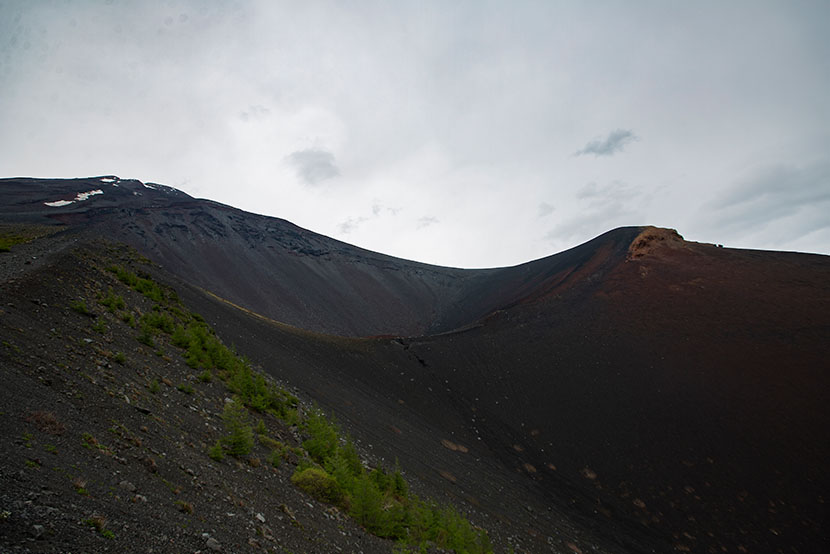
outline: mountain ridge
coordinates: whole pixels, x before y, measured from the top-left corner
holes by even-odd
[[[271,219],[188,197],[163,201],[172,194],[133,182],[123,185],[131,206],[119,208],[115,201],[98,213],[92,207],[106,199],[106,192],[60,207],[42,205],[98,189],[94,181],[57,182],[62,195],[48,195],[53,185],[18,181],[0,180],[4,200],[0,212],[5,221],[63,221],[70,229],[63,235],[83,242],[98,234],[129,243],[160,265],[188,303],[204,315],[225,341],[332,412],[362,443],[387,460],[398,459],[428,487],[477,509],[523,537],[523,549],[532,552],[587,552],[594,548],[610,552],[819,551],[826,541],[822,528],[830,486],[823,470],[830,458],[825,438],[830,434],[830,345],[830,256],[734,249],[684,241],[676,231],[651,227],[618,228],[569,250],[517,266],[484,270],[440,268],[373,254]]]

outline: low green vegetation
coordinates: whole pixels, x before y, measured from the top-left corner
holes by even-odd
[[[112,531],[106,528],[107,522],[106,518],[102,516],[94,516],[84,520],[82,522],[91,527],[95,528],[98,533],[103,537],[109,539],[114,539],[115,535]]]
[[[208,454],[210,458],[216,461],[221,461],[225,458],[223,443],[219,440],[208,450]]]
[[[146,275],[141,276],[136,274],[121,266],[114,265],[107,268],[110,272],[115,273],[117,278],[126,285],[156,302],[161,303],[165,302],[165,294],[161,287]]]
[[[21,243],[26,242],[26,238],[19,235],[13,234],[4,234],[0,236],[0,252],[6,252],[10,251],[11,247],[17,244]]]
[[[126,307],[126,303],[122,296],[117,295],[113,292],[112,288],[109,288],[107,295],[103,296],[99,301],[99,303],[106,307],[109,312],[114,314],[117,310],[121,310]]]
[[[194,510],[193,505],[189,502],[184,501],[180,500],[176,500],[174,503],[177,507],[180,512],[188,514],[193,514]]]
[[[70,304],[70,308],[74,311],[80,314],[87,316],[94,317],[94,313],[90,311],[86,304],[82,299]]]
[[[226,452],[232,456],[239,457],[246,456],[252,451],[254,444],[254,433],[249,421],[248,412],[242,403],[238,401],[226,402],[223,412],[222,419],[229,434],[221,440],[221,442]]]
[[[250,458],[256,440],[271,451],[267,461],[276,468],[288,459],[300,460],[291,481],[299,488],[320,501],[337,506],[352,517],[369,532],[381,537],[396,540],[402,549],[416,548],[422,551],[432,547],[472,554],[493,552],[485,530],[475,527],[452,507],[421,499],[411,492],[398,466],[391,473],[382,467],[370,468],[364,467],[351,440],[317,408],[310,410],[301,418],[297,398],[286,390],[269,382],[251,366],[250,362],[223,344],[201,316],[184,309],[174,291],[160,286],[146,275],[137,274],[121,266],[109,266],[109,270],[124,284],[153,301],[153,308],[142,315],[137,324],[122,298],[110,290],[99,302],[112,313],[119,313],[123,321],[139,327],[138,341],[155,348],[156,340],[169,343],[181,349],[186,365],[200,371],[197,380],[209,383],[215,375],[234,395],[234,399],[225,403],[222,416],[226,434],[206,451],[211,459],[220,462],[227,456],[246,459],[255,467],[259,465],[259,458]],[[307,438],[302,449],[289,447],[269,436],[265,415],[271,415],[290,425],[300,425]],[[84,446],[103,449],[94,438],[83,436]],[[195,392],[189,384],[179,384],[177,389],[188,394]],[[159,382],[154,378],[149,384],[150,393],[159,392]],[[251,414],[262,415],[252,424]]]
[[[151,329],[144,327],[143,326],[137,338],[138,342],[146,345],[152,348],[156,346],[153,338],[153,334]]]
[[[366,529],[376,535],[397,540],[409,545],[425,548],[430,544],[460,553],[484,553],[493,551],[486,532],[471,525],[467,519],[450,506],[440,507],[434,502],[422,500],[411,492],[399,468],[390,473],[379,467],[369,470],[362,465],[351,439],[342,440],[339,428],[318,410],[311,410],[302,426],[309,437],[303,444],[310,458],[299,465],[292,479],[293,483],[319,500],[340,506]]]
[[[0,224],[0,253],[10,251],[12,247],[18,244],[26,243],[38,238],[60,231],[60,227],[54,226],[19,224]]]
[[[262,375],[253,371],[249,362],[244,358],[238,356],[218,339],[204,321],[191,315],[187,324],[178,324],[172,332],[171,341],[174,345],[186,350],[185,356],[186,364],[195,369],[216,370],[217,374],[230,390],[235,393],[243,404],[258,412],[270,413],[287,422],[296,422],[296,412],[297,398],[283,389],[267,383]]]

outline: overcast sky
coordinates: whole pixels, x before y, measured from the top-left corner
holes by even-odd
[[[466,267],[508,266],[556,253],[618,226],[650,224],[675,228],[688,239],[740,247],[830,253],[830,2],[826,1],[480,1],[158,1],[0,0],[0,176],[76,177],[109,174],[161,183],[253,212],[281,217],[304,227],[373,250],[430,263]]]

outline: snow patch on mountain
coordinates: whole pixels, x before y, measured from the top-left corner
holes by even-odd
[[[69,205],[76,202],[84,201],[94,195],[103,194],[103,192],[100,188],[95,190],[88,191],[86,192],[78,193],[73,200],[59,200],[51,202],[44,202],[44,205],[51,207],[61,207]]]

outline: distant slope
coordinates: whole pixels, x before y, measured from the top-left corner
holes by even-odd
[[[752,552],[820,552],[825,539],[826,500],[830,485],[825,469],[830,457],[830,295],[830,258],[825,256],[731,250],[685,242],[665,230],[647,229],[633,242],[627,258],[573,287],[520,304],[468,332],[411,341],[409,348],[426,366],[459,414],[506,465],[525,474],[557,505],[568,504],[582,514],[597,514],[595,523],[634,550],[653,539],[666,541],[665,547],[703,552],[743,547]]]
[[[94,233],[127,242],[177,274],[240,305],[285,323],[312,330],[351,336],[391,335],[414,336],[445,332],[468,325],[527,296],[571,282],[593,254],[594,245],[604,243],[606,236],[564,253],[514,267],[485,270],[465,270],[418,263],[364,250],[295,226],[285,220],[251,214],[214,202],[195,199],[171,187],[108,176],[83,179],[1,179],[0,186],[4,199],[0,214],[15,221],[73,223]],[[623,249],[640,229],[629,228],[612,232],[609,239]]]
[[[385,457],[412,460],[410,470],[441,493],[469,503],[511,530],[529,551],[692,552],[818,552],[827,550],[824,525],[830,482],[825,471],[830,457],[830,260],[829,256],[727,249],[684,241],[675,231],[645,227],[618,228],[568,251],[511,268],[464,270],[429,266],[365,251],[301,229],[279,219],[256,216],[163,188],[147,188],[137,181],[111,181],[112,192],[98,179],[62,181],[0,180],[2,218],[59,221],[129,242],[182,280],[182,295],[217,328],[223,339],[335,412],[355,436]],[[100,187],[103,192],[62,206],[44,206]],[[358,339],[330,335],[384,336]]]
[[[210,201],[196,200],[172,188],[110,177],[64,180],[0,179],[0,190],[3,196],[2,216],[19,221],[54,221],[83,225],[91,231],[127,242],[181,276],[236,303],[284,322],[313,330],[349,335],[397,334],[417,335],[441,328],[442,315],[450,310],[464,318],[465,308],[456,303],[467,283],[480,277],[483,273],[431,266],[374,253],[310,232],[281,219],[254,215]],[[75,202],[78,194],[102,191]]]
[[[331,408],[388,457],[408,455],[422,479],[447,486],[507,523],[527,539],[563,534],[561,514],[594,536],[590,544],[632,552],[692,551],[815,552],[824,548],[824,504],[830,485],[824,469],[830,457],[830,369],[830,260],[827,256],[736,250],[687,242],[671,230],[644,228],[613,231],[571,251],[501,273],[502,283],[533,283],[502,310],[462,330],[423,338],[347,341],[309,336],[206,307],[221,331],[254,359],[278,361],[279,373]]]

